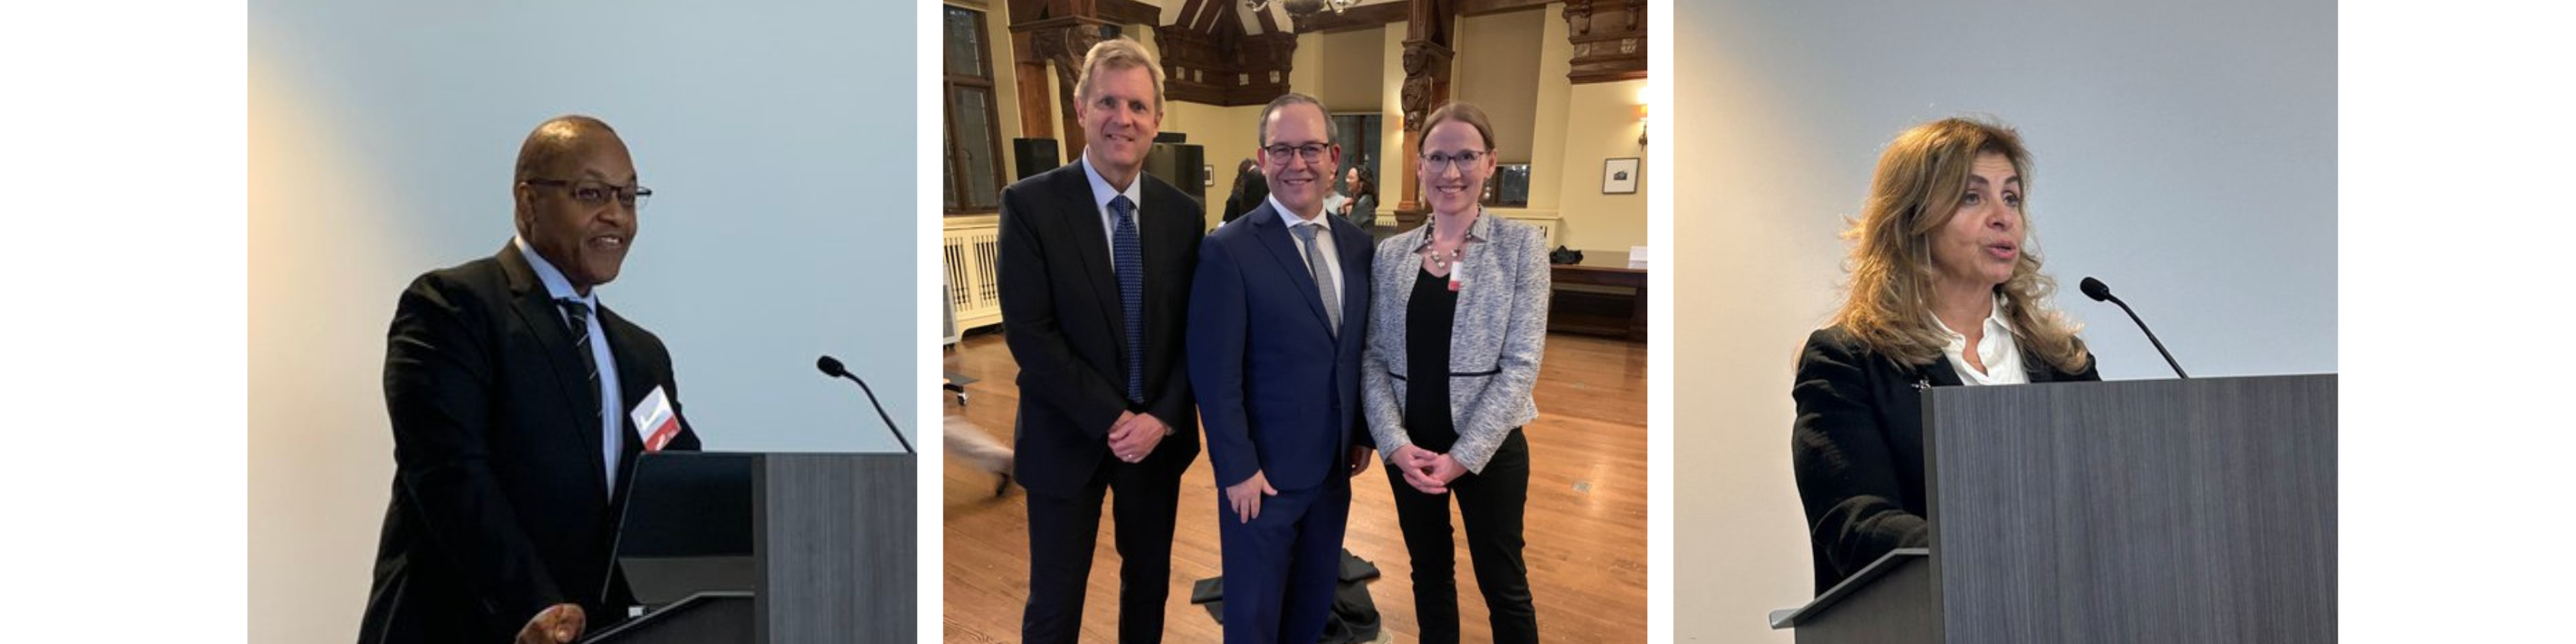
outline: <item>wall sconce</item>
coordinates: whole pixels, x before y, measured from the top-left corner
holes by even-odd
[[[1634,106],[1635,117],[1640,124],[1640,135],[1637,142],[1641,148],[1646,147],[1648,142],[1647,132],[1649,112],[1649,104],[1640,103]]]

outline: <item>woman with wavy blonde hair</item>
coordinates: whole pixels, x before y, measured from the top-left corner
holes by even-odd
[[[2015,130],[1989,121],[1952,117],[1920,125],[1901,133],[1882,154],[1860,217],[1844,235],[1853,242],[1847,299],[1829,327],[1811,333],[1800,357],[1792,393],[1797,409],[1792,448],[1798,484],[1809,525],[1818,594],[1895,548],[1927,546],[1919,395],[1922,388],[2100,379],[2074,324],[2046,305],[2055,283],[2041,271],[2042,259],[2030,249],[2025,199],[2029,189],[2030,156]]]

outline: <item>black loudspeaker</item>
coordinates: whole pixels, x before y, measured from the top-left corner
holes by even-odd
[[[1204,164],[1204,146],[1188,144],[1158,143],[1150,147],[1145,164],[1145,172],[1167,182],[1204,204],[1206,200],[1208,169]]]
[[[1016,138],[1011,141],[1016,160],[1014,180],[1026,178],[1055,168],[1061,165],[1058,155],[1058,141],[1051,138]]]

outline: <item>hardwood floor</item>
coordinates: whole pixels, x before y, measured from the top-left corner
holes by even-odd
[[[1548,642],[1638,642],[1646,640],[1646,347],[1644,343],[1551,333],[1535,395],[1542,414],[1524,430],[1533,455],[1524,549],[1542,636]],[[992,497],[997,478],[952,455],[943,459],[944,639],[950,642],[1016,642],[1027,585],[1025,492]],[[1378,565],[1383,575],[1368,584],[1390,642],[1413,642],[1418,629],[1411,597],[1410,568],[1381,463],[1355,480],[1346,549]],[[1221,629],[1203,609],[1186,602],[1191,582],[1221,574],[1212,470],[1203,454],[1183,478],[1165,642],[1221,641]],[[946,351],[944,370],[981,379],[967,387],[970,405],[943,402],[951,432],[970,422],[1007,446],[1016,399],[1016,367],[999,333],[981,333]],[[1115,642],[1117,556],[1112,548],[1114,526],[1105,509],[1083,622],[1082,642]],[[1485,611],[1462,540],[1457,545],[1462,636],[1469,642],[1490,640]]]

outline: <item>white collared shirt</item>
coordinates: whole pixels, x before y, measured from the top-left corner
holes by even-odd
[[[1333,237],[1331,223],[1335,218],[1328,213],[1320,211],[1313,220],[1299,219],[1294,213],[1277,201],[1275,195],[1264,199],[1280,216],[1283,224],[1291,227],[1291,241],[1296,240],[1294,226],[1311,225],[1319,226],[1315,231],[1313,243],[1319,247],[1323,253],[1334,293],[1335,299],[1324,304],[1340,312],[1345,289],[1340,258]],[[1305,258],[1306,249],[1302,247],[1298,249],[1300,261]]]
[[[1080,161],[1091,188],[1090,193],[1094,199],[1096,209],[1102,221],[1104,237],[1108,242],[1108,256],[1112,262],[1111,268],[1114,273],[1116,258],[1116,216],[1108,205],[1117,196],[1126,196],[1132,205],[1130,213],[1139,235],[1140,251],[1142,242],[1141,187],[1144,176],[1140,170],[1123,192],[1114,188],[1096,170],[1090,162],[1087,150]]]
[[[622,453],[623,415],[619,412],[623,407],[617,366],[604,334],[595,287],[589,295],[578,294],[560,271],[532,249],[524,240],[514,236],[512,243],[529,263],[552,299],[571,298],[585,303],[592,309],[587,321],[590,351],[599,371],[599,391],[604,482],[613,495]],[[560,319],[569,325],[569,316],[559,303],[554,307]]]
[[[1963,384],[1977,385],[2024,384],[2029,382],[2017,344],[2004,312],[2005,297],[1996,295],[1989,315],[1983,321],[1983,335],[1976,350],[1981,362],[1986,368],[1983,373],[1975,370],[1964,357],[1967,337],[1952,330],[1935,315],[1933,320],[1949,338],[1942,350]]]

